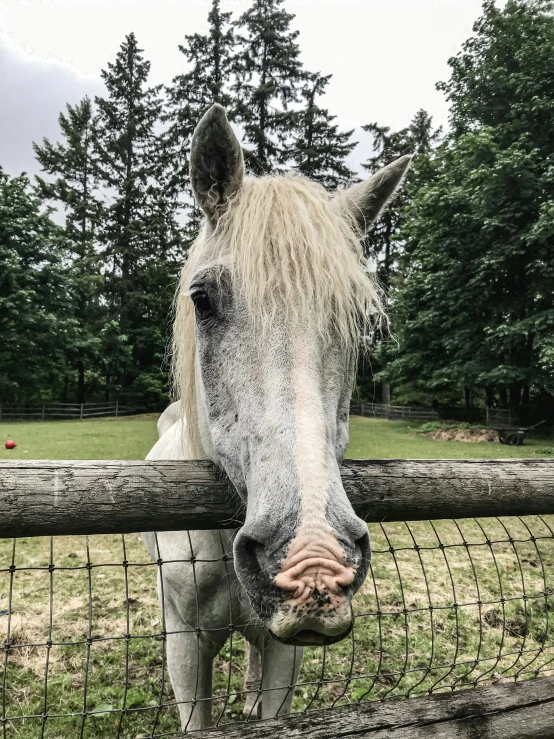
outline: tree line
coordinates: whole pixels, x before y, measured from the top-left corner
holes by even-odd
[[[237,19],[213,0],[206,33],[187,35],[180,47],[185,71],[164,86],[149,83],[150,65],[133,34],[126,37],[116,56],[102,74],[106,94],[69,106],[59,115],[60,139],[33,144],[42,172],[35,182],[0,172],[0,397],[3,401],[123,399],[144,406],[162,406],[169,395],[165,355],[171,322],[171,305],[178,272],[201,222],[188,181],[188,152],[195,125],[212,102],[220,102],[241,131],[247,167],[256,176],[294,168],[332,190],[358,180],[346,161],[356,145],[352,131],[342,131],[323,100],[331,76],[307,71],[302,62],[298,35],[282,0],[257,0]],[[396,131],[374,122],[363,127],[373,138],[373,155],[362,165],[369,174],[406,152],[415,154],[406,189],[382,215],[363,246],[386,291],[392,332],[376,335],[369,362],[361,365],[359,383],[366,395],[396,402],[488,403],[494,405],[554,404],[552,273],[554,266],[554,124],[554,30],[551,0],[509,0],[504,9],[486,0],[471,37],[450,63],[451,79],[439,84],[450,104],[450,126],[445,134],[435,127],[429,113],[420,109],[406,128]],[[55,223],[53,208],[64,213],[64,226]]]

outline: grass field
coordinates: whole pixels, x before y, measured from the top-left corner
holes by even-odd
[[[516,675],[552,674],[554,662],[554,516],[370,525],[373,555],[371,573],[355,600],[356,624],[352,639],[325,649],[307,649],[294,699],[294,710],[460,687]],[[47,738],[177,736],[179,725],[164,661],[162,618],[155,591],[156,565],[149,560],[138,534],[123,537],[107,536],[39,538],[0,541],[0,640],[10,639],[0,680],[4,716],[32,716],[6,722],[4,737]],[[143,459],[156,438],[154,415],[127,419],[0,424],[1,458],[40,459]],[[352,418],[348,457],[437,458],[547,456],[553,441],[537,438],[516,449],[491,443],[442,442],[419,436],[406,423]],[[240,720],[243,704],[244,644],[236,632],[217,660],[214,678],[214,721]],[[19,445],[11,453],[3,449],[3,440],[13,438]]]
[[[157,415],[147,414],[131,417],[87,420],[43,422],[0,422],[0,459],[143,459],[157,439],[156,426]],[[506,458],[554,456],[554,440],[535,436],[528,437],[522,447],[509,447],[496,443],[462,443],[447,441],[438,441],[416,434],[418,427],[406,422],[377,420],[353,416],[350,425],[350,442],[347,452],[348,458]],[[13,450],[6,450],[3,443],[8,439],[14,439],[18,446]]]

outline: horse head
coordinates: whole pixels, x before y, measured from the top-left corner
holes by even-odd
[[[354,512],[342,486],[340,467],[348,440],[348,417],[360,338],[382,313],[378,290],[365,265],[359,240],[401,183],[411,157],[403,157],[360,184],[330,196],[319,184],[295,175],[254,178],[245,176],[242,150],[221,106],[215,104],[199,122],[191,143],[190,176],[195,196],[207,219],[192,249],[181,279],[174,339],[175,372],[185,407],[190,445],[224,469],[246,504],[246,519],[234,542],[235,570],[262,622],[278,640],[295,645],[328,644],[346,637],[352,626],[351,599],[366,577],[370,558],[368,527]]]

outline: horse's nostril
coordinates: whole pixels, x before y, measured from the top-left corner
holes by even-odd
[[[262,566],[261,560],[264,549],[264,544],[257,539],[247,533],[239,532],[235,542],[234,548],[235,564],[239,572],[244,575],[249,574],[257,576],[261,574]]]
[[[237,547],[246,557],[253,558],[257,558],[258,554],[262,551],[264,547],[263,543],[251,536],[243,533],[239,538],[237,542]]]

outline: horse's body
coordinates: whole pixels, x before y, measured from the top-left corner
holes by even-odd
[[[143,540],[152,559],[164,561],[158,577],[158,593],[164,609],[169,674],[181,715],[183,729],[191,730],[210,726],[211,708],[212,662],[229,637],[229,624],[234,625],[251,646],[247,654],[247,670],[245,680],[246,700],[244,713],[246,717],[275,716],[289,711],[293,691],[286,688],[296,681],[302,658],[302,649],[284,645],[271,638],[260,623],[236,577],[232,560],[223,562],[223,557],[232,555],[233,532],[226,530],[204,531],[143,533]],[[162,415],[158,423],[159,440],[146,459],[186,459],[192,456],[186,449],[178,414],[179,404],[174,402]],[[260,701],[258,693],[260,687],[278,687],[284,689],[264,691]],[[265,665],[262,685],[262,655],[265,655]],[[190,563],[193,558],[202,562],[194,566]]]
[[[246,712],[267,718],[289,711],[305,644],[330,644],[345,637],[352,628],[351,599],[367,574],[370,552],[367,526],[355,515],[343,489],[339,470],[348,438],[348,412],[356,365],[356,343],[369,314],[381,310],[375,288],[364,266],[358,238],[394,192],[408,166],[408,156],[334,199],[317,185],[299,177],[245,179],[242,152],[220,106],[213,106],[196,128],[191,151],[191,180],[195,195],[206,216],[206,224],[192,250],[181,278],[174,331],[174,369],[182,402],[169,407],[158,422],[159,438],[148,459],[210,459],[225,470],[246,504],[246,524],[235,534],[222,531],[169,532],[143,535],[150,556],[161,561],[158,589],[164,611],[169,671],[185,731],[210,726],[212,661],[227,639],[231,627],[241,632],[250,645],[246,683],[249,690]]]

